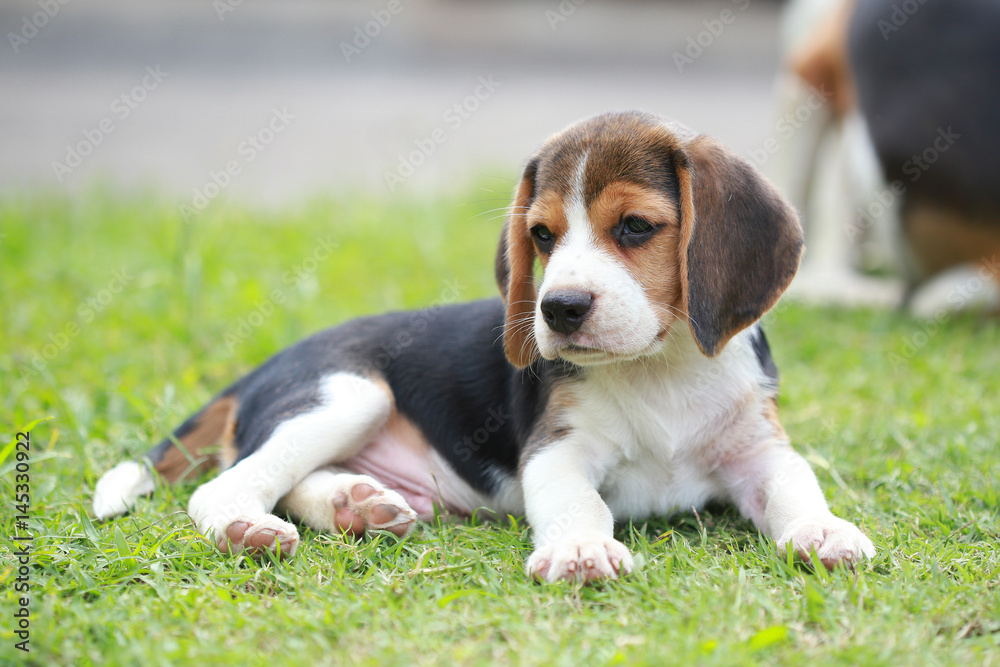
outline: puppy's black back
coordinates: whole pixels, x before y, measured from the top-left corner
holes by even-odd
[[[341,371],[383,381],[392,389],[396,410],[417,426],[431,445],[476,489],[489,494],[504,474],[516,475],[519,453],[546,401],[543,378],[570,372],[560,364],[542,361],[520,372],[510,365],[504,354],[501,334],[505,315],[501,300],[493,299],[417,311],[393,313],[354,320],[319,333],[275,355],[233,387],[239,401],[234,442],[238,461],[257,451],[280,423],[320,404],[320,384],[323,378]]]

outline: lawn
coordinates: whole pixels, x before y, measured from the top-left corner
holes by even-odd
[[[37,196],[0,200],[0,448],[35,419],[50,418],[31,428],[29,532],[34,535],[30,572],[30,654],[15,649],[14,627],[21,593],[15,593],[15,454],[7,448],[0,469],[2,495],[0,664],[74,665],[265,664],[747,664],[1000,665],[1000,324],[972,316],[929,323],[894,313],[822,309],[782,303],[765,321],[782,379],[781,414],[790,437],[811,461],[836,513],[859,523],[877,544],[878,556],[855,571],[817,572],[787,562],[730,508],[714,507],[700,513],[618,527],[618,534],[643,564],[627,579],[591,587],[535,585],[522,573],[531,538],[523,517],[424,524],[405,542],[384,534],[359,542],[306,530],[296,558],[279,564],[222,556],[195,532],[184,511],[194,485],[159,490],[127,517],[98,525],[88,517],[94,482],[111,464],[140,454],[232,379],[308,333],[362,314],[492,295],[495,239],[511,185],[503,182],[455,198],[387,202],[358,196],[269,212],[218,204],[185,222],[174,203],[146,195],[132,199],[100,192],[73,199]]]

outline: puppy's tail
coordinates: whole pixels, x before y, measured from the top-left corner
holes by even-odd
[[[154,477],[151,469],[156,470],[168,483],[174,483],[188,476],[212,467],[221,459],[230,465],[235,457],[232,442],[235,429],[238,400],[235,385],[219,395],[175,430],[172,437],[164,440],[145,455],[141,461],[131,461],[120,463],[102,476],[96,485],[93,504],[94,515],[101,520],[123,514],[131,508],[139,497],[154,491]],[[204,451],[216,445],[222,445],[222,450],[218,454]]]

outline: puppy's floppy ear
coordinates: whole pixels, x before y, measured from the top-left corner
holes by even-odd
[[[701,350],[708,356],[715,356],[734,335],[752,324],[774,305],[797,271],[803,247],[803,234],[797,215],[773,186],[750,165],[707,137],[698,135],[677,153],[676,165],[682,201],[681,272],[685,306],[692,332]]]
[[[537,292],[534,277],[535,248],[526,225],[526,213],[535,195],[535,180],[538,164],[537,156],[527,164],[517,190],[510,214],[502,229],[498,245],[495,265],[496,279],[505,304],[504,349],[508,359],[516,368],[525,368],[538,358],[539,352],[533,336],[533,317]]]

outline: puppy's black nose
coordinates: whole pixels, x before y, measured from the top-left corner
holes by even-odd
[[[578,290],[563,290],[548,293],[541,301],[540,308],[546,323],[553,331],[568,335],[578,330],[586,319],[590,311],[593,299],[593,294]]]

